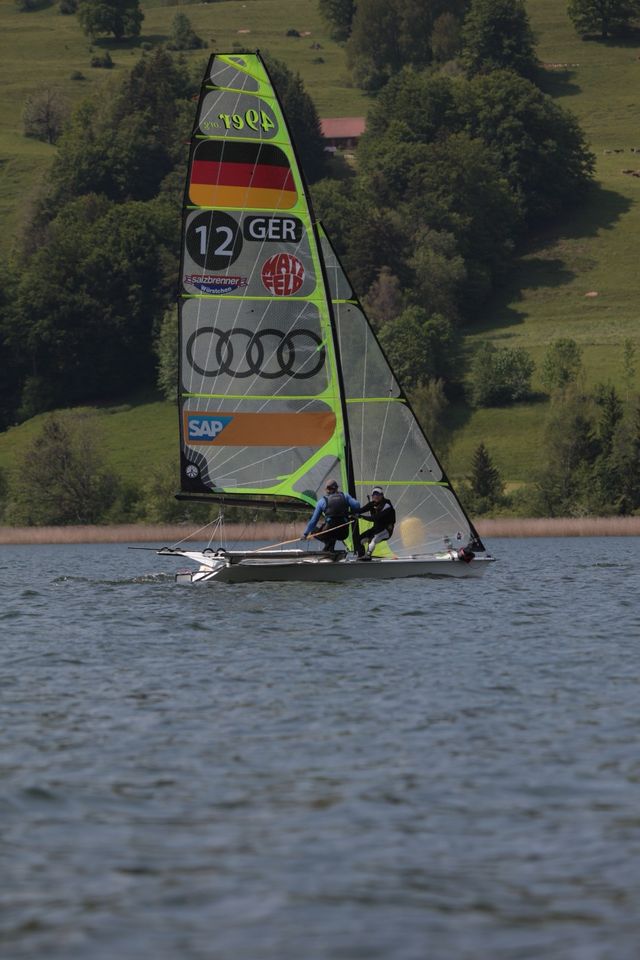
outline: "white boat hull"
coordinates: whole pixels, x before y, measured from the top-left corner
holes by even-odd
[[[247,558],[235,563],[226,558],[210,557],[185,551],[179,555],[200,562],[200,567],[193,571],[180,571],[176,576],[176,581],[181,584],[269,582],[279,581],[312,582],[342,582],[356,580],[396,579],[414,577],[475,577],[482,576],[493,559],[489,557],[477,557],[470,562],[466,562],[453,553],[435,556],[400,559],[372,559],[369,563],[353,559],[330,560],[310,557],[290,559]]]

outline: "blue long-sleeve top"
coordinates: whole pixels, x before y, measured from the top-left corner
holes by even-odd
[[[327,507],[327,498],[322,496],[317,503],[314,511],[304,532],[303,536],[307,536],[315,527],[320,516]],[[360,502],[345,492],[344,493],[348,506],[353,513],[360,509]],[[346,537],[348,530],[345,526],[344,533]]]

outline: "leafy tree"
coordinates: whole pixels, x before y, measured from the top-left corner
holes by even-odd
[[[434,12],[432,4],[423,0],[358,0],[347,47],[348,63],[358,84],[366,90],[375,91],[379,89],[406,64],[427,65],[431,58],[430,38]]]
[[[372,104],[367,120],[367,129],[361,140],[358,153],[360,162],[377,158],[376,147],[383,141],[391,141],[418,144],[426,144],[462,130],[465,122],[458,115],[455,81],[449,77],[409,68],[405,68],[391,79]],[[381,149],[385,152],[388,146],[385,142]],[[416,111],[416,104],[420,104],[420,109]]]
[[[549,390],[563,390],[570,384],[575,382],[582,369],[582,351],[574,339],[568,338],[558,338],[551,343],[543,359],[540,375],[542,384]]]
[[[451,322],[440,315],[429,316],[423,308],[412,305],[395,319],[385,324],[379,332],[380,341],[400,382],[406,390],[415,390],[420,383],[437,379],[452,379],[456,370],[460,346],[459,337]]]
[[[630,27],[633,20],[640,16],[640,0],[569,0],[567,10],[569,16],[577,32],[586,35],[592,32],[598,31],[602,39],[606,39],[612,34],[624,32]]]
[[[318,0],[318,5],[321,16],[330,26],[331,30],[331,38],[339,42],[347,40],[350,34],[352,22],[356,8],[356,0]]]
[[[529,81],[509,71],[497,70],[468,82],[455,83],[457,112],[470,136],[479,138],[493,151],[501,170],[518,199],[522,214],[529,224],[536,224],[553,218],[582,199],[593,178],[596,157],[587,149],[584,134],[574,116],[558,105]]]
[[[357,0],[347,51],[348,62],[357,83],[366,90],[377,91],[405,66],[424,67],[430,64],[433,56],[446,57],[456,42],[457,29],[456,24],[462,17],[467,6],[467,0]]]
[[[120,494],[120,484],[116,477],[108,471],[100,455],[96,439],[98,428],[97,419],[77,415],[51,416],[45,419],[40,432],[26,449],[9,481],[7,517],[10,523],[27,525],[99,523],[104,519]]]
[[[413,242],[413,252],[407,263],[412,268],[414,279],[413,287],[417,301],[430,312],[439,313],[451,318],[459,317],[461,302],[461,297],[468,279],[467,265],[461,254],[455,237],[449,232],[434,230],[427,227],[416,233]]]
[[[471,398],[474,405],[479,407],[498,406],[509,404],[526,398],[530,392],[530,382],[535,364],[524,348],[497,348],[489,343],[484,343],[477,351],[472,361],[470,373]]]
[[[299,73],[294,74],[283,61],[268,57],[268,69],[282,102],[287,121],[290,126],[301,163],[307,179],[312,183],[325,175],[327,163],[319,116],[313,100],[305,89]]]
[[[189,99],[194,88],[184,65],[162,49],[139,60],[112,100],[106,105],[97,97],[80,104],[60,140],[58,156],[52,168],[50,193],[45,205],[49,216],[54,215],[61,205],[83,194],[100,194],[117,202],[151,199],[156,196],[164,179],[179,161],[186,161],[184,145],[192,119],[192,106]]]
[[[139,0],[80,0],[77,15],[81,26],[85,33],[92,39],[105,34],[113,34],[114,38],[119,41],[125,36],[136,37],[140,35],[141,24],[144,19],[144,14],[140,8]]]
[[[155,364],[152,348],[153,326],[159,322],[174,285],[177,268],[178,227],[174,211],[165,207],[160,201],[114,205],[104,198],[88,195],[66,206],[48,227],[46,239],[25,266],[16,291],[15,315],[22,320],[13,324],[8,338],[13,349],[21,348],[42,388],[39,394],[32,380],[31,410],[25,407],[24,416],[57,404],[110,396],[153,381]]]
[[[533,224],[556,216],[562,210],[582,199],[593,177],[595,159],[586,146],[584,136],[575,118],[528,81],[508,71],[497,71],[471,79],[437,76],[406,70],[391,80],[378,97],[369,114],[367,132],[360,142],[358,153],[359,168],[382,203],[395,207],[415,189],[416,173],[424,162],[432,162],[426,147],[457,155],[456,167],[480,163],[479,150],[459,141],[457,147],[452,138],[464,134],[468,138],[481,141],[487,151],[484,165],[493,167],[490,183],[503,178],[517,202],[519,215]],[[500,228],[504,236],[513,237],[518,228],[518,215],[514,223],[512,214],[511,229]],[[448,201],[449,192],[442,190],[436,194]],[[414,103],[420,103],[420,112],[415,111]],[[477,182],[486,188],[480,175]]]
[[[183,12],[177,12],[172,22],[172,31],[167,45],[167,49],[175,51],[198,49],[205,46],[205,41],[199,36],[195,32],[188,17]]]
[[[48,87],[45,87],[27,97],[23,110],[23,127],[25,136],[34,138],[52,144],[57,143],[70,112],[67,101],[62,97],[59,91]]]
[[[473,0],[464,21],[462,35],[463,46],[462,61],[470,74],[485,73],[497,69],[509,69],[525,77],[532,78],[536,71],[535,41],[523,0]]]
[[[455,237],[456,254],[439,244],[435,249],[439,256],[450,261],[449,266],[462,279],[462,265],[455,254],[464,260],[464,283],[458,294],[475,304],[491,291],[492,278],[502,273],[511,259],[514,243],[513,239],[519,219],[514,197],[505,179],[496,168],[495,157],[480,140],[474,140],[464,133],[450,136],[441,142],[425,145],[422,160],[415,165],[409,177],[406,204],[400,206],[405,208],[407,222]]]

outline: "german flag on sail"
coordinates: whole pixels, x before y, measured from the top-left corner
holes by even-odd
[[[189,197],[192,203],[198,206],[281,209],[290,209],[297,203],[297,193],[288,159],[282,150],[273,145],[261,143],[217,141],[206,140],[199,143],[194,150],[189,183]]]

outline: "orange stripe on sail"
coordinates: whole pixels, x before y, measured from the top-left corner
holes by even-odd
[[[191,182],[189,190],[190,201],[198,206],[265,208],[270,209],[291,209],[297,203],[297,192],[293,191],[267,188],[249,187],[238,187],[214,184],[199,184]]]
[[[336,427],[336,420],[334,412],[264,413],[237,413],[184,411],[184,435],[189,445],[284,447],[294,446],[319,447],[331,439]]]

